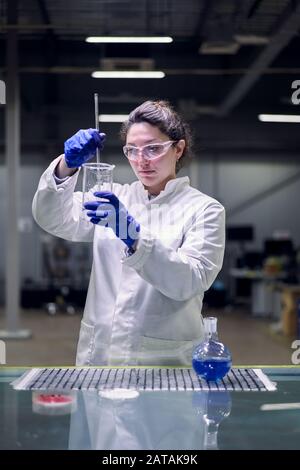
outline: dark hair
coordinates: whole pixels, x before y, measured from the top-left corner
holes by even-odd
[[[122,125],[120,131],[120,135],[123,142],[125,143],[127,134],[131,126],[137,123],[146,122],[153,126],[158,127],[161,132],[168,136],[172,140],[177,141],[184,139],[186,144],[182,156],[176,163],[176,173],[186,164],[192,159],[192,136],[189,125],[184,122],[177,112],[172,107],[168,101],[146,101],[132,111],[127,119]]]

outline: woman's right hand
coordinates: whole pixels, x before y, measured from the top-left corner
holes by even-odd
[[[91,129],[86,129],[80,130],[70,138],[64,142],[64,149],[65,161],[68,168],[75,168],[80,167],[84,163],[91,159],[95,154],[98,147],[101,151],[103,149],[104,143],[106,136],[104,133],[100,133],[98,130],[90,128]]]

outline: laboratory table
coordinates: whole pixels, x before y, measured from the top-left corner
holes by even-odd
[[[158,450],[246,449],[300,449],[300,367],[264,367],[263,370],[271,380],[277,383],[277,391],[220,392],[216,391],[127,391],[127,393],[113,394],[96,391],[72,391],[63,395],[38,391],[21,391],[12,389],[11,382],[22,375],[27,369],[4,367],[0,370],[0,449],[51,449]]]

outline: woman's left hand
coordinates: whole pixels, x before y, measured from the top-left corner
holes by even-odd
[[[95,196],[103,200],[98,200],[86,202],[84,206],[88,211],[86,215],[90,217],[90,221],[94,224],[112,228],[118,238],[119,237],[130,249],[139,237],[140,225],[128,212],[126,208],[116,195],[110,192],[102,191],[93,193]]]

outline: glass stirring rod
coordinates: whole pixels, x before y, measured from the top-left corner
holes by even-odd
[[[98,93],[94,93],[94,101],[95,121],[95,127],[99,133],[99,106]],[[96,151],[97,171],[96,169],[97,177],[97,190],[100,191],[101,191],[101,174],[99,170],[100,158],[100,152],[98,147],[97,146]]]
[[[98,93],[94,93],[94,99],[95,117],[95,127],[99,132],[99,106]],[[100,162],[100,152],[98,147],[97,146],[96,153],[96,159],[98,165]]]

